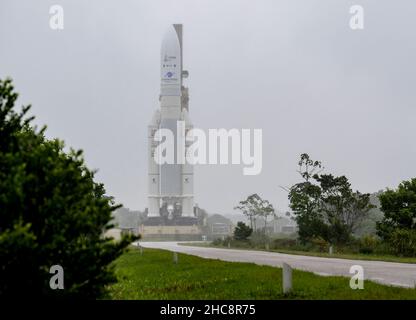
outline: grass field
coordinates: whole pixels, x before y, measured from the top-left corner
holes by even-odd
[[[109,287],[109,299],[194,299],[198,300],[207,299],[411,299],[416,300],[416,289],[409,289],[385,286],[365,280],[364,290],[352,290],[349,286],[349,278],[343,277],[323,277],[307,272],[293,270],[293,292],[287,296],[282,293],[282,280],[280,268],[244,263],[227,262],[202,258],[178,253],[179,259],[178,264],[173,263],[173,253],[168,251],[151,249],[143,249],[143,255],[136,249],[131,249],[115,262],[116,272],[119,282]]]
[[[279,248],[280,249],[271,249],[267,251],[273,252],[289,254],[309,256],[313,256],[329,258],[336,258],[356,260],[382,261],[390,262],[411,263],[416,264],[416,257],[404,257],[389,255],[365,254],[341,253],[333,253],[331,256],[329,253],[323,252],[304,251]],[[188,243],[181,243],[181,245],[200,246],[207,247],[224,248],[228,248],[223,246],[216,246],[209,243],[200,243],[202,242],[194,243],[190,242]],[[230,248],[234,249],[249,250],[255,250],[266,251],[265,249],[250,247],[235,247],[231,246]]]

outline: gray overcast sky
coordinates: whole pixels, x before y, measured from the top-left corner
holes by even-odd
[[[195,126],[202,128],[263,128],[263,170],[259,176],[242,176],[242,166],[198,166],[195,170],[195,201],[210,212],[227,213],[243,198],[255,192],[270,200],[280,210],[287,210],[287,195],[278,185],[289,186],[299,181],[296,164],[300,153],[307,152],[314,159],[322,160],[328,172],[347,175],[355,189],[370,193],[386,187],[394,187],[403,180],[415,177],[416,67],[416,1],[345,0],[263,0],[253,1],[231,0],[163,0],[97,0],[93,1],[71,0],[38,1],[28,0],[0,0],[0,77],[11,76],[20,94],[20,104],[32,103],[37,125],[48,124],[47,136],[63,138],[67,145],[84,150],[87,165],[98,170],[97,179],[105,183],[107,191],[127,207],[140,210],[147,206],[147,149],[146,130],[154,110],[158,108],[160,44],[166,28],[172,23],[184,23],[184,67],[191,73],[185,84],[190,87],[190,115]],[[363,5],[365,12],[365,30],[354,31],[349,28],[349,7],[354,4]],[[53,4],[62,4],[65,14],[65,30],[54,31],[49,28],[49,8]]]

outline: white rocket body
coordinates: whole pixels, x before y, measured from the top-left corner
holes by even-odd
[[[155,132],[160,128],[170,129],[174,133],[175,139],[175,163],[177,159],[177,151],[183,152],[178,146],[183,145],[187,146],[184,140],[185,134],[192,126],[188,116],[188,90],[182,84],[183,77],[188,74],[182,70],[182,25],[172,25],[163,39],[161,50],[161,75],[160,110],[156,110],[148,129],[148,168],[149,172],[148,191],[148,217],[159,217],[168,214],[170,219],[174,216],[189,217],[194,217],[193,184],[193,167],[189,164],[166,164],[158,165],[154,159],[154,151],[158,144],[154,139]],[[177,132],[178,121],[183,121],[185,125],[184,132]]]

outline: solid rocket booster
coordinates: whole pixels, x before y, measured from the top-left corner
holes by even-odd
[[[187,72],[182,69],[182,25],[176,24],[169,28],[163,40],[161,48],[160,75],[161,80],[160,93],[160,110],[157,110],[154,115],[148,131],[149,155],[149,217],[157,217],[166,214],[163,210],[167,211],[171,218],[173,213],[177,216],[188,217],[193,217],[193,169],[191,164],[165,164],[159,165],[153,160],[154,150],[157,144],[154,140],[154,134],[159,128],[163,128],[171,130],[175,137],[175,142],[181,139],[185,139],[185,133],[192,127],[188,115],[188,90],[182,84],[183,78],[187,76]],[[184,132],[177,132],[178,125],[178,121],[184,121],[185,125]],[[183,150],[178,150],[178,145],[183,145],[183,140],[181,144],[177,144],[175,148],[175,159],[177,159],[177,152],[183,152]]]

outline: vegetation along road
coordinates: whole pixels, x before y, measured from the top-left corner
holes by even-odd
[[[289,264],[292,268],[312,272],[319,275],[335,275],[351,277],[350,270],[351,266],[356,265],[362,266],[364,270],[364,278],[377,282],[390,285],[404,287],[415,287],[416,283],[416,264],[376,261],[353,260],[295,255],[261,251],[216,248],[196,246],[186,246],[180,245],[180,242],[140,242],[141,247],[161,249],[183,253],[209,259],[219,259],[224,261],[239,262],[250,262],[262,265],[276,266],[281,267],[284,262]]]

